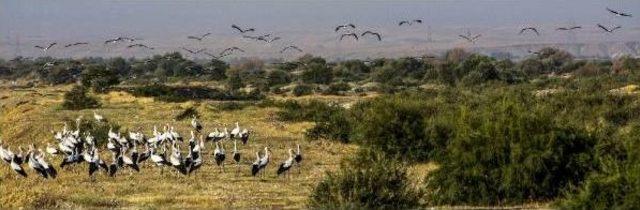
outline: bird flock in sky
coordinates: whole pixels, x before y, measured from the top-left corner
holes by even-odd
[[[341,41],[350,38],[357,41],[365,37],[371,37],[378,41],[382,41],[383,37],[380,33],[369,30],[359,33],[355,24],[351,23],[346,23],[335,27],[334,31],[338,34],[338,40]],[[254,28],[248,27],[242,27],[233,23],[230,28],[243,36],[243,38],[269,44],[283,39],[281,37],[270,34],[254,34],[258,31]],[[184,47],[179,48],[195,56],[201,54],[207,55],[212,58],[219,59],[239,52],[244,54],[245,50],[235,46],[224,49],[218,53],[211,53],[207,48],[195,49],[191,49]],[[128,43],[126,49],[136,48],[140,48],[148,50],[154,50],[154,47],[144,44],[135,42],[142,39],[121,36],[104,41],[105,45],[109,44]],[[468,31],[467,34],[460,34],[458,37],[470,43],[476,43],[482,36],[482,34],[472,34]],[[408,27],[414,25],[423,23],[423,19],[413,19],[409,20],[402,20],[397,23],[398,27]],[[530,26],[520,28],[519,35],[524,35],[530,33],[540,36],[541,32],[538,28]],[[603,31],[607,33],[613,33],[623,27],[618,25],[610,26],[606,26],[599,23],[595,25]],[[207,33],[187,36],[187,39],[200,42],[212,35],[211,31]],[[304,52],[301,48],[295,45],[289,45],[282,48],[278,51],[282,54],[290,51],[300,53]],[[607,12],[618,17],[625,17],[630,18],[634,16],[629,13],[616,10],[610,8],[606,8]],[[55,47],[58,43],[54,42],[47,45],[38,45],[34,46],[45,53]],[[557,27],[555,31],[571,31],[583,29],[582,26]],[[77,42],[64,45],[64,48],[77,47],[89,45],[89,42]]]
[[[159,131],[154,125],[152,135],[148,136],[140,131],[130,132],[126,135],[114,131],[110,128],[107,135],[106,144],[102,149],[98,144],[99,140],[88,131],[81,131],[82,117],[76,118],[76,130],[70,130],[65,122],[63,128],[59,131],[51,131],[55,144],[48,143],[44,150],[31,144],[26,152],[20,147],[14,152],[0,141],[0,158],[17,174],[16,178],[29,176],[22,164],[27,164],[36,174],[45,179],[56,179],[59,170],[52,164],[59,157],[58,168],[63,169],[77,165],[84,164],[88,165],[88,176],[95,180],[97,172],[103,171],[105,176],[114,177],[120,172],[128,170],[132,173],[141,171],[141,165],[147,163],[160,169],[162,174],[165,168],[169,168],[177,174],[190,175],[198,170],[205,163],[206,149],[206,143],[211,143],[214,148],[210,154],[214,163],[224,174],[225,170],[225,164],[228,160],[225,145],[233,141],[232,161],[236,166],[236,176],[240,172],[243,164],[243,158],[238,147],[238,139],[243,146],[249,144],[249,138],[253,132],[246,128],[241,128],[237,121],[234,128],[229,132],[226,127],[220,129],[214,128],[212,132],[205,134],[204,128],[195,115],[191,121],[190,138],[185,142],[183,137],[170,125],[163,126],[163,130]],[[270,147],[264,147],[263,151],[255,151],[256,158],[248,168],[251,175],[264,177],[272,155]],[[288,157],[279,164],[276,172],[277,176],[288,176],[291,167],[297,166],[299,174],[302,155],[299,144],[296,149],[287,149]],[[94,111],[94,118],[97,123],[107,123],[107,119]],[[110,154],[110,158],[102,159],[108,155],[101,155],[100,150],[107,150]],[[139,152],[138,147],[145,147]],[[187,148],[185,153],[181,148]]]

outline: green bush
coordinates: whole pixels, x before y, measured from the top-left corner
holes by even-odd
[[[324,94],[333,95],[341,95],[345,93],[343,92],[349,91],[351,88],[349,84],[342,82],[338,83],[332,83],[326,91],[324,91]]]
[[[169,102],[183,102],[191,100],[260,100],[264,98],[264,95],[257,91],[247,93],[239,91],[230,91],[226,92],[221,90],[202,86],[178,86],[174,87],[156,83],[151,85],[131,88],[124,88],[119,90],[127,91],[135,96],[149,97],[153,97],[159,100]]]
[[[320,138],[340,141],[348,144],[352,130],[351,122],[349,120],[347,111],[343,108],[335,104],[332,104],[327,107],[322,108],[321,111],[315,111],[313,119],[315,124],[313,128],[310,129],[305,132],[306,137],[313,139],[320,139]]]
[[[309,207],[319,209],[404,209],[419,208],[421,193],[412,188],[412,183],[408,180],[405,165],[393,158],[384,156],[377,152],[365,150],[358,153],[355,158],[349,159],[342,163],[339,171],[327,174],[324,180],[317,185],[310,196]]]
[[[580,188],[577,193],[570,192],[566,198],[557,203],[561,209],[637,209],[640,205],[640,152],[638,148],[640,141],[638,137],[640,134],[640,128],[637,124],[631,127],[631,132],[606,142],[598,145],[598,155],[600,166],[600,170],[591,175]]]
[[[369,103],[359,104],[354,107],[354,122],[354,142],[369,147],[376,148],[390,155],[401,155],[408,160],[420,161],[428,159],[431,149],[430,143],[425,133],[426,126],[424,116],[425,112],[428,108],[423,105],[419,99],[407,100],[407,98],[414,97],[406,94],[399,94],[396,96],[387,96],[376,99]]]
[[[221,102],[216,105],[218,110],[227,111],[241,110],[250,105],[251,104],[246,103],[236,102]]]
[[[279,120],[284,121],[290,121],[294,122],[305,121],[313,121],[318,116],[328,113],[336,108],[323,102],[315,100],[312,100],[306,103],[301,103],[294,100],[288,100],[283,103],[280,106],[281,109],[276,114]]]
[[[104,66],[100,65],[93,65],[88,67],[85,71],[82,72],[81,78],[81,83],[86,87],[90,87],[96,92],[102,93],[107,91],[109,87],[110,87],[119,83],[119,79],[116,73],[111,71]]]
[[[296,85],[292,91],[294,96],[298,97],[300,96],[309,95],[313,93],[313,87],[309,85],[299,84],[300,85]]]
[[[96,108],[100,106],[100,104],[97,99],[88,95],[88,91],[85,87],[81,86],[74,86],[69,92],[64,93],[64,100],[62,104],[62,108],[72,110],[80,110],[85,109]]]
[[[173,118],[177,121],[180,121],[191,118],[193,116],[199,117],[200,116],[196,108],[192,107],[190,107],[184,110]]]
[[[594,158],[596,139],[582,128],[563,123],[551,109],[531,99],[530,95],[506,94],[497,99],[486,102],[480,106],[461,106],[456,114],[450,118],[455,126],[454,134],[448,143],[441,167],[430,175],[427,182],[428,198],[433,205],[493,205],[516,204],[554,199],[572,186],[578,186],[596,166]]]
[[[305,66],[301,76],[304,83],[328,84],[331,83],[333,79],[333,74],[331,70],[324,63],[312,62],[312,63]]]

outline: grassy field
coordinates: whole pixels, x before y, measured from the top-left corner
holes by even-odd
[[[5,164],[0,165],[0,207],[53,207],[74,208],[78,207],[189,208],[220,207],[237,208],[260,207],[275,207],[300,208],[305,207],[306,199],[317,182],[322,179],[326,171],[335,170],[344,156],[352,153],[356,150],[355,146],[325,141],[308,141],[304,139],[303,131],[313,125],[309,123],[285,123],[277,121],[274,114],[278,108],[260,108],[253,106],[233,111],[220,111],[215,108],[215,101],[208,101],[180,103],[162,103],[149,98],[135,98],[125,93],[114,92],[99,96],[103,105],[98,111],[110,120],[119,124],[125,129],[136,129],[141,126],[146,133],[150,133],[153,126],[168,123],[176,126],[183,136],[188,135],[189,120],[176,122],[172,118],[186,107],[196,107],[207,131],[226,123],[228,128],[237,121],[243,126],[254,128],[255,134],[248,145],[239,148],[243,156],[243,163],[238,174],[231,161],[227,161],[227,170],[223,174],[213,164],[212,145],[208,144],[205,153],[205,166],[188,178],[166,170],[162,174],[160,169],[146,164],[139,173],[131,172],[126,169],[112,179],[101,172],[93,181],[87,176],[87,165],[72,166],[59,171],[60,175],[56,180],[43,180],[28,168],[29,178],[16,178],[15,173]],[[13,149],[33,143],[42,148],[48,143],[54,143],[50,129],[60,130],[64,119],[74,119],[81,115],[87,120],[93,120],[92,110],[68,111],[59,108],[64,91],[69,90],[69,85],[30,89],[13,89],[3,88],[0,92],[2,111],[0,118],[1,138]],[[305,159],[299,175],[295,169],[290,178],[275,177],[276,165],[286,158],[286,148],[293,148],[297,144],[301,145]],[[272,148],[273,156],[265,178],[257,178],[249,175],[249,165],[255,158],[254,153],[266,146]],[[231,153],[233,143],[226,141],[227,152]],[[353,101],[354,99],[342,97],[341,101]],[[60,158],[51,158],[56,166]],[[103,153],[105,159],[110,156]]]
[[[336,170],[343,158],[356,152],[358,146],[328,141],[307,141],[303,133],[312,123],[292,123],[278,121],[275,115],[278,108],[249,106],[239,110],[222,111],[217,108],[217,101],[207,101],[176,103],[165,103],[149,98],[137,98],[123,92],[112,92],[98,96],[103,106],[96,110],[110,120],[121,125],[123,130],[142,128],[148,135],[154,125],[161,126],[167,123],[176,126],[183,136],[188,136],[189,120],[175,122],[174,117],[187,107],[196,107],[206,131],[225,125],[230,128],[237,121],[243,126],[256,130],[248,145],[239,148],[244,158],[238,173],[236,167],[228,158],[226,172],[221,173],[213,162],[212,145],[208,143],[205,149],[205,165],[200,170],[188,177],[177,174],[171,170],[163,170],[146,163],[138,174],[127,169],[121,170],[114,179],[101,172],[94,179],[88,178],[86,165],[78,165],[59,170],[59,178],[52,180],[43,180],[30,169],[26,169],[30,177],[19,179],[7,164],[0,164],[0,207],[63,208],[139,208],[147,209],[168,208],[305,208],[311,191],[327,172]],[[62,110],[60,106],[64,93],[72,86],[54,86],[23,89],[0,88],[0,129],[1,139],[15,151],[19,145],[24,147],[32,143],[43,149],[47,143],[54,143],[50,130],[61,130],[64,120],[72,120],[82,115],[84,120],[93,120],[92,110],[74,111]],[[286,159],[286,148],[294,148],[297,143],[301,145],[305,159],[299,174],[294,168],[290,178],[276,177],[277,164]],[[272,148],[273,156],[265,178],[252,177],[249,173],[249,166],[255,158],[254,153],[265,146]],[[438,167],[432,163],[412,165],[409,169],[409,175],[416,188],[421,188],[428,173]],[[367,96],[307,96],[294,98],[300,100],[317,99],[349,106],[357,101],[376,96],[371,93]],[[514,208],[546,208],[547,204],[534,203]],[[445,206],[444,209],[473,208],[485,209],[483,207],[455,207]],[[226,142],[227,153],[231,154],[232,142]],[[57,157],[49,159],[57,166],[61,160]],[[111,156],[103,152],[103,158],[109,162]],[[293,99],[286,97],[271,97],[276,100]]]

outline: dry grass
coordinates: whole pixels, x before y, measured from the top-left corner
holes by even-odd
[[[218,127],[225,123],[229,127],[237,121],[243,126],[251,127],[257,132],[248,145],[240,147],[244,160],[237,175],[235,165],[228,161],[226,173],[222,173],[212,164],[212,145],[206,145],[206,165],[188,178],[168,170],[163,173],[157,167],[143,166],[141,173],[125,171],[112,178],[100,173],[95,180],[88,179],[86,166],[74,166],[60,171],[60,176],[54,180],[42,180],[28,168],[29,178],[17,178],[6,164],[0,165],[0,207],[63,208],[123,208],[200,208],[215,207],[240,208],[271,207],[303,208],[314,185],[322,179],[326,171],[336,170],[343,156],[353,153],[357,148],[353,146],[323,141],[306,141],[303,136],[304,130],[310,127],[310,123],[288,123],[276,122],[274,115],[276,108],[260,108],[252,106],[236,111],[220,111],[206,107],[215,101],[176,103],[157,102],[150,98],[137,98],[125,93],[114,92],[99,96],[104,106],[97,110],[111,121],[119,123],[125,129],[142,129],[149,134],[153,125],[173,124],[184,136],[188,135],[189,121],[174,122],[173,117],[187,107],[196,107],[206,128]],[[1,138],[13,148],[34,143],[40,148],[54,141],[48,130],[61,128],[63,119],[74,119],[81,115],[87,120],[92,120],[92,110],[76,111],[60,110],[59,105],[62,100],[62,93],[70,87],[48,87],[34,89],[20,90],[0,89],[0,106],[3,106],[0,117]],[[289,179],[275,176],[276,165],[286,158],[286,149],[300,143],[306,159],[298,175],[295,169]],[[271,146],[274,155],[265,179],[249,176],[249,165],[255,158],[254,153],[265,146]],[[226,142],[227,151],[232,149],[232,143]],[[54,164],[60,163],[57,157]]]
[[[188,177],[145,164],[140,173],[131,172],[126,169],[113,178],[101,173],[93,180],[88,177],[86,165],[75,166],[59,171],[59,177],[54,180],[42,180],[29,169],[25,169],[31,175],[27,178],[18,178],[5,163],[0,165],[0,208],[26,207],[39,209],[46,208],[133,208],[137,209],[180,208],[304,208],[311,190],[324,176],[326,172],[336,170],[342,158],[355,152],[356,146],[324,141],[305,141],[303,134],[306,129],[311,127],[312,123],[286,123],[276,121],[275,113],[277,108],[260,108],[252,106],[232,111],[220,111],[210,106],[219,102],[212,101],[169,103],[155,101],[151,98],[137,98],[120,91],[98,96],[104,105],[96,111],[127,129],[141,129],[150,134],[152,126],[167,123],[176,126],[183,136],[189,135],[189,120],[174,122],[174,117],[188,106],[196,108],[206,129],[225,125],[230,128],[237,121],[243,126],[252,127],[256,132],[249,144],[240,148],[244,159],[238,175],[232,161],[227,161],[227,170],[223,174],[214,165],[211,154],[212,146],[208,144],[205,151],[206,163],[200,170]],[[58,108],[64,93],[71,86],[59,86],[28,89],[9,89],[0,87],[0,137],[13,148],[34,143],[39,147],[44,147],[47,142],[54,143],[50,130],[62,128],[62,120],[75,118],[81,115],[87,120],[93,120],[92,110],[69,111]],[[275,177],[276,165],[286,158],[286,149],[301,144],[306,159],[299,173],[294,168],[291,178]],[[254,160],[256,152],[266,146],[271,147],[274,155],[265,179],[249,176],[249,164]],[[437,164],[427,163],[410,166],[408,174],[417,189],[423,186],[426,175],[437,168]],[[299,100],[315,99],[352,105],[356,100],[377,96],[370,94],[364,97],[344,96],[333,96],[275,97],[276,100],[294,99]],[[527,209],[549,208],[547,204],[535,204],[506,208]],[[443,206],[444,209],[488,209],[501,207],[459,207]],[[232,149],[232,144],[227,141],[226,146],[228,151]],[[59,158],[54,159],[55,166],[59,163]]]

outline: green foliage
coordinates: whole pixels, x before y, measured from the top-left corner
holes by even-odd
[[[339,171],[332,173],[328,173],[324,180],[319,183],[314,189],[310,197],[309,206],[312,208],[323,209],[406,209],[419,208],[421,193],[413,188],[407,176],[405,165],[391,157],[385,156],[377,152],[368,150],[362,150],[353,158],[349,159],[342,163]]]
[[[332,95],[342,95],[346,92],[350,90],[351,90],[351,88],[349,84],[342,82],[338,83],[332,83],[327,90],[323,92],[323,94]]]
[[[198,117],[200,116],[196,108],[192,107],[187,107],[189,108],[185,109],[180,113],[173,118],[177,121],[181,121],[187,119],[188,119],[194,116]]]
[[[218,110],[227,111],[241,110],[250,105],[251,104],[246,103],[236,102],[230,101],[232,102],[222,102],[218,103],[216,107]]]
[[[291,79],[288,73],[282,70],[272,70],[274,71],[270,71],[267,75],[268,86],[272,86],[281,85],[287,84],[291,82]]]
[[[305,132],[306,137],[313,139],[326,139],[340,141],[348,144],[352,130],[352,124],[349,120],[347,111],[343,108],[336,104],[328,104],[328,106],[320,106],[318,105],[310,107],[317,107],[309,112],[313,115],[314,127]]]
[[[43,61],[38,69],[38,73],[41,79],[47,83],[53,85],[64,84],[68,84],[76,81],[76,79],[82,71],[82,67],[73,63],[64,62],[47,62]],[[55,63],[52,65],[46,65],[51,63]]]
[[[313,93],[313,87],[309,85],[301,84],[299,84],[295,86],[292,91],[293,95],[298,97],[300,96],[309,95]]]
[[[576,194],[569,194],[567,198],[557,203],[561,209],[637,209],[640,204],[640,152],[637,147],[640,146],[639,132],[640,130],[638,125],[631,126],[631,132],[619,136],[612,141],[615,146],[601,143],[598,147],[600,155],[599,156],[600,170],[589,177]]]
[[[305,65],[302,74],[302,81],[306,83],[327,84],[331,83],[333,79],[333,75],[331,69],[326,66],[326,64],[317,62],[312,62],[312,63]]]
[[[367,103],[363,103],[359,104],[354,107],[354,125],[354,137],[353,141],[361,145],[378,149],[392,156],[401,156],[407,160],[421,161],[428,159],[430,152],[430,147],[425,131],[426,124],[424,117],[425,112],[428,108],[423,105],[419,100],[406,100],[407,95],[400,94],[396,96],[387,96],[375,99]]]
[[[461,106],[455,115],[450,118],[454,121],[454,134],[448,143],[441,167],[428,177],[427,186],[430,201],[435,205],[447,204],[452,205],[481,205],[516,204],[533,201],[543,201],[555,198],[570,187],[580,184],[596,166],[593,156],[597,140],[581,128],[560,123],[551,110],[530,100],[528,96],[512,95],[508,94],[499,98],[493,103],[476,107]]]
[[[129,92],[135,96],[152,97],[162,101],[171,102],[183,102],[191,100],[205,100],[209,99],[214,100],[259,100],[265,97],[259,92],[254,92],[246,93],[237,91],[229,92],[202,86],[179,86],[173,87],[160,84],[154,84],[146,86],[131,88],[120,89]]]
[[[92,65],[88,66],[86,70],[82,72],[81,78],[81,82],[83,86],[87,87],[91,87],[95,92],[104,92],[108,90],[108,88],[119,83],[119,79],[116,72],[111,71],[104,66],[100,65]]]
[[[217,59],[213,59],[209,61],[209,62],[205,64],[204,69],[204,73],[209,76],[210,79],[217,80],[223,80],[227,78],[226,73],[227,69],[229,69],[229,65],[223,61]]]
[[[100,106],[100,104],[97,99],[88,95],[88,91],[85,87],[81,86],[74,86],[69,92],[64,93],[64,100],[62,104],[62,108],[72,110],[79,110],[92,108],[96,108]]]
[[[301,103],[297,101],[293,100],[288,100],[280,105],[281,110],[276,113],[279,120],[284,121],[298,122],[303,121],[312,121],[318,116],[323,115],[335,109],[335,106],[316,100],[312,100],[306,103]]]
[[[234,91],[244,87],[244,86],[239,70],[235,69],[229,69],[227,72],[227,86],[228,90]]]

